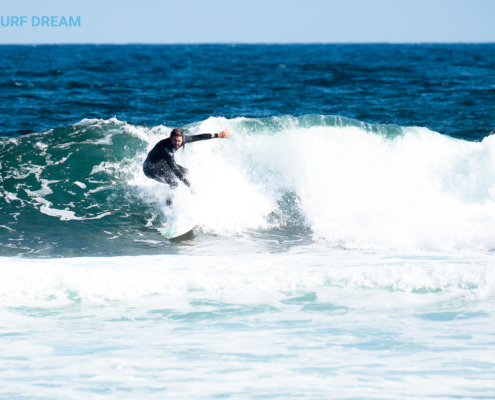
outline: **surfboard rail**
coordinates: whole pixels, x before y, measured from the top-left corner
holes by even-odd
[[[183,225],[173,225],[169,227],[160,228],[158,229],[161,234],[166,238],[169,239],[173,239],[184,235],[191,231],[197,226],[197,222],[195,221],[191,221],[187,224]]]

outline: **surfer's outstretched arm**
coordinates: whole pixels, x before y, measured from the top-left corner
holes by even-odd
[[[185,136],[184,141],[185,139],[185,143],[193,143],[191,142],[206,140],[216,138],[227,138],[230,136],[230,132],[227,130],[223,130],[222,132],[213,134],[211,133],[201,134],[197,135]]]

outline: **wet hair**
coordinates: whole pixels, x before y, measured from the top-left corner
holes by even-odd
[[[185,140],[184,133],[180,128],[177,128],[173,129],[170,135],[170,139],[171,138],[174,136],[182,137],[182,144],[181,146],[184,150],[185,148]]]

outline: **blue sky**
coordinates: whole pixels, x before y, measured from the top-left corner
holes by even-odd
[[[0,10],[4,25],[9,18],[9,26],[0,26],[0,44],[55,43],[350,43],[366,43],[387,42],[391,43],[458,42],[495,42],[495,0],[303,0],[143,0],[139,1],[121,0],[2,0]],[[81,27],[49,26],[32,26],[32,17],[57,17],[54,21],[59,23],[62,17],[80,17]],[[24,26],[11,26],[13,17],[27,16]]]

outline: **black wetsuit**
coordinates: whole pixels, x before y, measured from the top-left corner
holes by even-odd
[[[143,165],[144,174],[148,177],[167,184],[172,188],[176,188],[178,186],[179,180],[190,187],[190,183],[187,179],[188,170],[175,163],[174,154],[177,150],[172,145],[171,137],[160,141],[155,146],[149,153]],[[214,138],[218,138],[218,134],[199,134],[201,135],[184,136],[184,143],[191,143],[197,141],[205,140]]]

